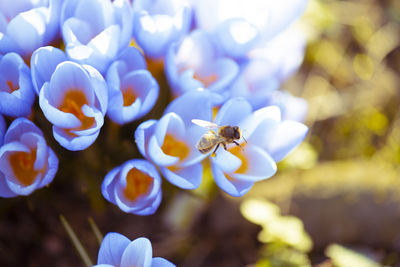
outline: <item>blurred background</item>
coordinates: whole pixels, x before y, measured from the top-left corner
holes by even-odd
[[[102,198],[100,187],[103,178],[109,170],[138,154],[133,139],[134,129],[144,120],[159,117],[170,96],[165,83],[156,108],[140,121],[120,127],[107,121],[96,143],[85,151],[73,152],[65,150],[48,138],[50,145],[60,157],[60,168],[50,190],[39,190],[28,197],[0,200],[0,266],[85,266],[70,238],[65,225],[71,226],[92,262],[96,262],[100,236],[112,231],[123,234],[132,240],[141,236],[147,236],[153,243],[153,256],[161,256],[180,266],[350,266],[400,266],[400,42],[400,0],[310,0],[307,11],[299,26],[308,35],[308,44],[302,68],[282,86],[296,96],[305,98],[310,106],[306,122],[310,129],[307,139],[278,166],[278,173],[268,180],[257,183],[249,193],[241,198],[233,198],[224,193],[207,176],[199,189],[192,191],[181,190],[163,182],[163,201],[156,215],[144,217],[124,213]],[[51,136],[51,126],[38,110],[35,119],[47,136]],[[162,73],[162,69],[151,66],[154,72]]]

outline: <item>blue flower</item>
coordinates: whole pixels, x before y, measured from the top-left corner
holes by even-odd
[[[30,70],[21,57],[17,54],[12,52],[0,57],[0,114],[14,117],[27,116],[31,113],[31,108],[35,98],[35,94],[32,86]]]
[[[203,90],[193,90],[172,101],[168,107],[160,120],[151,120],[141,123],[135,132],[135,140],[139,150],[143,156],[159,167],[164,177],[171,183],[183,189],[195,189],[201,184],[203,168],[201,162],[205,155],[201,154],[196,148],[196,144],[203,133],[202,128],[191,123],[191,119],[196,118],[207,120],[212,120],[212,108],[222,101],[219,96],[210,92]]]
[[[42,1],[24,0],[17,1],[2,1],[0,4],[0,53],[16,52],[27,60],[34,50],[53,41],[57,37],[59,26],[59,17],[61,1],[57,0]]]
[[[64,0],[61,13],[61,26],[63,39],[66,45],[66,54],[72,59],[82,64],[90,64],[102,73],[105,72],[109,64],[117,55],[121,51],[128,46],[132,35],[132,9],[128,1],[124,0],[117,0],[112,2],[108,0],[89,0],[85,1],[73,0]]]
[[[202,31],[196,30],[184,38],[182,42],[171,45],[167,53],[165,60],[165,71],[170,85],[174,94],[178,96],[187,91],[199,88],[205,88],[222,95],[227,92],[226,90],[238,73],[239,69],[238,64],[233,60],[226,57],[222,57],[218,50],[218,47],[213,43],[212,36]]]
[[[108,85],[108,89],[109,101],[107,114],[110,118],[110,119],[119,124],[124,124],[140,118],[149,112],[156,102],[158,96],[159,90],[158,84],[149,71],[146,70],[146,64],[143,56],[135,47],[128,47],[118,55],[117,59],[111,64],[108,70],[106,78]]]
[[[160,204],[162,196],[161,189],[161,179],[155,167],[146,160],[134,159],[126,162],[122,165],[115,168],[107,174],[102,184],[102,191],[103,195],[107,200],[116,205],[125,212],[140,215],[151,215],[156,211]]]
[[[98,255],[98,259],[96,267],[129,267],[133,266],[150,267],[174,267],[174,264],[162,258],[158,257],[152,258],[152,249],[151,242],[147,238],[141,237],[131,241],[123,235],[113,232],[109,232],[104,238],[101,244]]]
[[[39,99],[40,106],[45,116],[53,125],[53,134],[56,140],[65,148],[71,150],[83,150],[92,144],[96,139],[103,124],[106,111],[108,98],[107,93],[107,86],[103,78],[97,70],[88,65],[82,65],[69,61],[64,61],[58,65],[52,74],[50,80],[45,82],[40,90]]]
[[[4,138],[4,143],[0,150],[0,197],[13,197],[19,195],[29,195],[35,190],[43,187],[47,185],[53,180],[58,168],[58,160],[52,149],[48,147],[44,138],[41,130],[29,120],[24,118],[18,118],[12,122],[7,131]]]
[[[153,1],[139,0],[135,0],[133,4],[134,16],[134,30],[133,32],[135,39],[140,47],[144,50],[146,56],[154,58],[163,57],[165,54],[169,45],[173,42],[179,40],[189,31],[192,19],[191,9],[187,1],[183,0],[159,0]]]
[[[232,196],[241,196],[248,192],[255,182],[266,179],[272,176],[277,171],[276,163],[281,160],[303,140],[308,130],[306,126],[298,122],[287,120],[281,120],[281,116],[279,108],[275,106],[269,106],[253,111],[252,107],[244,98],[233,98],[226,102],[219,110],[215,118],[215,123],[222,126],[226,125],[233,126],[238,126],[242,131],[242,136],[246,137],[238,141],[241,147],[237,146],[233,144],[228,146],[227,150],[221,149],[217,150],[215,157],[211,157],[211,166],[214,179],[219,187]]]

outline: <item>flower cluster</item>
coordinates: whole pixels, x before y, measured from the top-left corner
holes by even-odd
[[[33,122],[38,112],[31,112],[36,96],[42,113],[51,125],[54,139],[65,149],[75,151],[85,150],[94,143],[108,119],[119,125],[128,124],[145,116],[156,104],[161,89],[157,74],[149,66],[162,65],[173,99],[165,109],[161,118],[143,121],[134,131],[136,145],[144,159],[131,159],[109,171],[102,184],[103,197],[125,212],[141,215],[154,214],[162,199],[161,176],[182,189],[195,189],[201,184],[205,171],[209,170],[218,186],[231,196],[242,196],[258,181],[271,177],[277,170],[276,164],[302,141],[307,132],[307,127],[301,123],[306,114],[307,104],[301,99],[279,90],[280,84],[300,66],[304,51],[304,38],[290,26],[304,11],[307,0],[257,1],[226,0],[206,1],[176,0],[136,1],[120,0],[61,1],[53,0],[22,0],[17,3],[0,3],[0,196],[6,197],[26,195],[51,182],[58,168],[58,159],[46,143],[41,130]],[[132,266],[173,266],[164,260],[151,257],[151,245],[147,239],[138,239],[132,242],[116,234],[109,234],[103,243],[99,256],[99,265]],[[221,127],[236,129],[236,134],[227,137],[221,134]],[[212,122],[207,129],[193,123],[193,119]],[[118,252],[110,252],[111,242],[117,242]]]

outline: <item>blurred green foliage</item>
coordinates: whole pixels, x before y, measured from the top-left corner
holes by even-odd
[[[306,31],[309,41],[303,65],[299,72],[282,86],[294,94],[305,98],[310,105],[306,123],[310,128],[306,141],[278,165],[278,174],[272,178],[257,184],[246,196],[243,205],[250,199],[255,198],[266,203],[277,203],[283,215],[297,216],[304,224],[305,231],[294,223],[281,222],[275,230],[268,231],[265,223],[262,231],[265,235],[261,240],[271,248],[269,253],[260,252],[260,259],[255,266],[310,266],[306,263],[310,259],[313,266],[323,267],[336,266],[340,267],[355,266],[400,266],[400,128],[400,0],[354,0],[350,1],[328,0],[311,0],[299,27]],[[314,244],[312,251],[302,250],[278,239],[275,235],[284,232],[288,235],[296,231],[309,234]],[[271,214],[279,214],[279,209],[275,206],[267,211],[259,207],[259,213],[242,210],[243,216],[258,224],[271,218]],[[285,259],[297,259],[284,262],[275,261],[277,257]]]

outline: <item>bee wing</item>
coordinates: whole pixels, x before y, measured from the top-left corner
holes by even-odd
[[[206,128],[217,128],[220,127],[216,124],[212,122],[207,121],[198,119],[192,119],[192,123],[193,123],[199,126]]]

